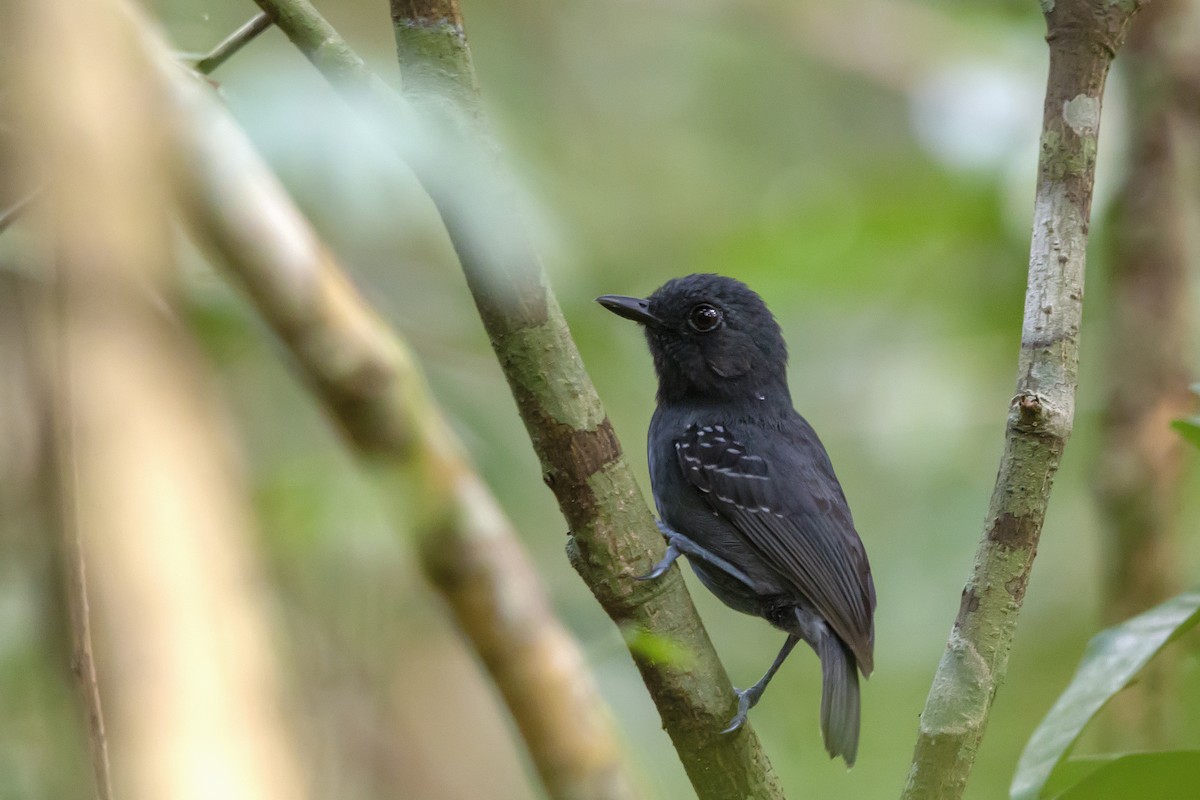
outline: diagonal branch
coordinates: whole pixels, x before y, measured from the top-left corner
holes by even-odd
[[[924,709],[904,797],[908,800],[961,797],[983,735],[994,696],[1003,676],[1056,472],[1073,424],[1086,250],[1101,103],[1109,67],[1140,2],[1113,3],[1102,0],[1059,0],[1044,3],[1050,54],[1017,385],[1008,420],[1003,454],[973,570],[962,595],[961,605]]]
[[[261,12],[232,33],[209,52],[196,60],[195,67],[197,71],[203,74],[210,74],[258,36],[270,27],[272,23],[269,16]]]
[[[389,482],[412,473],[419,483],[417,521],[422,569],[455,614],[457,623],[486,666],[514,718],[551,797],[622,800],[636,795],[609,713],[588,673],[580,648],[556,618],[541,583],[502,509],[470,464],[430,395],[412,353],[361,297],[234,122],[218,108],[204,87],[168,63],[161,43],[153,42],[174,104],[170,127],[179,153],[176,164],[182,196],[198,236],[220,256],[289,351],[303,378],[311,385],[359,455],[380,467]]]
[[[704,800],[783,797],[778,781],[750,725],[729,736],[719,733],[737,707],[729,682],[676,567],[655,584],[637,582],[662,552],[663,544],[568,330],[496,156],[498,148],[484,122],[469,53],[456,0],[398,0],[391,5],[408,105],[392,94],[306,0],[256,0],[334,86],[372,103],[372,112],[392,121],[391,135],[439,209],[495,351],[508,380],[548,483],[570,527],[567,549],[572,563],[615,623],[678,644],[692,656],[687,664],[663,662],[635,644],[630,650],[697,794]]]
[[[264,13],[260,13],[240,27],[206,54],[194,56],[194,69],[201,74],[209,75],[272,25],[271,18]],[[10,227],[44,191],[45,186],[31,190],[6,208],[0,210],[0,234]]]

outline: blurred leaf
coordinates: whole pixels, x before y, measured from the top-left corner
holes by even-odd
[[[1010,790],[1012,800],[1033,800],[1047,795],[1042,791],[1089,722],[1111,697],[1124,688],[1163,646],[1200,622],[1200,592],[1190,592],[1178,596],[1122,624],[1101,632],[1091,640],[1074,678],[1028,742],[1019,762]]]
[[[633,653],[656,662],[670,664],[686,670],[694,661],[694,656],[690,651],[673,640],[653,634],[638,625],[622,625],[622,634],[628,646]]]
[[[1195,446],[1200,447],[1200,417],[1191,417],[1193,418],[1173,420],[1170,426],[1188,441]]]
[[[1175,751],[1123,754],[1115,757],[1090,772],[1082,779],[1055,800],[1126,800],[1131,797],[1140,800],[1176,800],[1180,798],[1200,797],[1200,750]]]
[[[1084,756],[1063,760],[1053,772],[1042,788],[1041,795],[1048,798],[1055,798],[1066,790],[1079,783],[1096,771],[1126,754],[1114,753]]]
[[[1171,427],[1179,433],[1185,439],[1195,446],[1200,447],[1200,417],[1192,417],[1184,419],[1172,420]],[[1190,389],[1193,394],[1200,395],[1200,383],[1195,383],[1190,386]]]

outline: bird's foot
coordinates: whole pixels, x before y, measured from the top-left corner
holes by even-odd
[[[675,537],[668,538],[668,546],[664,557],[653,567],[649,573],[637,577],[637,580],[646,581],[659,578],[667,572],[676,559],[680,556],[682,551],[677,546]]]
[[[639,578],[641,580],[649,580],[662,576],[680,555],[686,555],[690,558],[698,558],[716,567],[753,590],[755,586],[747,574],[725,559],[707,550],[694,542],[686,536],[677,532],[658,519],[656,523],[660,531],[667,540],[668,546],[665,556],[648,574]]]
[[[735,692],[738,697],[738,711],[726,728],[722,730],[723,734],[731,733],[739,729],[746,721],[750,710],[756,703],[759,695],[755,691],[756,686],[749,689],[741,690],[735,688]]]

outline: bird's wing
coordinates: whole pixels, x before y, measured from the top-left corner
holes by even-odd
[[[873,631],[874,589],[865,552],[853,525],[848,507],[818,439],[805,424],[799,444],[776,437],[752,451],[723,426],[692,426],[676,444],[679,463],[688,481],[702,492],[713,510],[731,522],[743,539],[804,596],[855,654],[864,674],[869,674],[873,664]]]

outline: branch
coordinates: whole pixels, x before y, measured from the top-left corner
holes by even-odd
[[[484,122],[457,2],[393,2],[392,10],[408,106],[393,95],[306,0],[257,0],[289,38],[336,87],[372,102],[371,112],[398,121],[389,132],[440,211],[480,313],[543,468],[543,478],[555,494],[570,529],[567,548],[572,563],[612,619],[622,627],[676,643],[692,656],[688,664],[664,663],[634,644],[630,650],[692,783],[702,800],[783,797],[778,780],[749,724],[730,736],[719,733],[737,709],[731,686],[676,567],[653,584],[636,581],[662,555],[663,543],[575,346],[495,156],[498,148]],[[442,155],[430,152],[430,141],[443,146]]]
[[[207,76],[224,63],[260,34],[271,26],[272,22],[269,16],[261,12],[231,34],[206,55],[195,57],[194,70]],[[0,233],[4,232],[28,209],[29,205],[41,195],[45,187],[37,187],[0,212]]]
[[[69,420],[71,402],[63,376],[57,376],[60,390],[54,393],[56,410],[52,413],[57,455],[56,462],[58,474],[54,480],[58,501],[56,511],[61,537],[61,554],[71,638],[71,674],[84,709],[97,800],[110,800],[114,797],[107,734],[93,646],[86,564],[78,507],[78,480],[77,447]]]
[[[1101,0],[1059,0],[1045,3],[1050,56],[1017,387],[1008,419],[1004,450],[972,574],[963,591],[960,609],[926,702],[904,798],[959,798],[964,791],[997,689],[1002,680],[1043,523],[1051,486],[1073,423],[1086,249],[1102,94],[1109,67],[1139,2],[1112,3]]]
[[[195,63],[195,69],[199,72],[206,75],[210,74],[260,34],[269,28],[272,23],[269,16],[261,12],[239,28],[207,54],[197,59]]]
[[[1190,233],[1196,222],[1191,195],[1200,154],[1196,136],[1200,130],[1200,61],[1194,48],[1186,45],[1200,33],[1192,0],[1156,0],[1132,25],[1124,58],[1132,121],[1128,172],[1112,214],[1113,251],[1109,268],[1111,320],[1103,352],[1109,390],[1102,431],[1103,446],[1096,463],[1093,486],[1107,532],[1102,616],[1109,625],[1128,620],[1181,591],[1177,515],[1185,463],[1185,442],[1168,424],[1189,411],[1193,400],[1188,388],[1194,352],[1190,267],[1198,254]],[[1134,684],[1111,699],[1105,729],[1114,749],[1161,746],[1173,714],[1166,687],[1177,675],[1169,653],[1162,654]]]
[[[25,195],[0,212],[0,234],[12,225],[27,209],[32,202],[38,197],[42,190],[40,188],[29,192]]]
[[[85,565],[74,498],[74,465],[64,463],[63,455],[71,451],[70,430],[63,422],[62,394],[54,391],[55,378],[50,367],[57,359],[47,329],[54,323],[53,292],[45,279],[30,280],[28,276],[0,269],[0,374],[4,375],[8,398],[0,412],[0,537],[6,537],[11,519],[20,527],[21,507],[35,497],[39,527],[58,532],[56,552],[65,592],[70,642],[70,673],[83,713],[91,761],[94,793],[97,800],[110,800],[114,796],[103,705],[100,697],[92,640]]]
[[[175,109],[171,124],[179,155],[177,165],[181,194],[199,238],[214,249],[293,356],[296,365],[361,457],[382,467],[389,483],[413,472],[420,483],[416,525],[423,571],[453,611],[459,627],[486,666],[514,718],[548,793],[555,798],[633,798],[635,790],[610,716],[575,641],[556,618],[540,580],[497,501],[463,455],[463,451],[434,402],[411,352],[361,297],[240,130],[200,83],[166,63],[161,43],[155,43]]]
[[[1200,27],[1190,19],[1195,5],[1184,0],[1156,0],[1131,28],[1126,57],[1133,121],[1129,170],[1114,210],[1114,254],[1111,267],[1112,323],[1107,350],[1109,395],[1097,492],[1110,530],[1104,618],[1111,624],[1126,620],[1179,592],[1173,526],[1182,467],[1183,441],[1167,424],[1190,409],[1191,336],[1190,267],[1197,252],[1190,236],[1196,215],[1190,211],[1195,164],[1200,153],[1195,137],[1200,125],[1200,60],[1193,48],[1181,46],[1182,32],[1200,33]]]
[[[161,101],[147,77],[150,71],[119,0],[66,4],[25,0],[16,27],[0,31],[7,52],[18,53],[24,140],[36,143],[35,161],[49,165],[45,251],[56,257],[55,388],[61,420],[68,525],[77,525],[97,603],[100,664],[116,771],[129,798],[299,798],[305,794],[277,706],[279,681],[249,538],[250,522],[218,409],[207,389],[197,352],[155,295],[170,296],[172,247]],[[96,98],[120,98],[119,113],[109,104]]]

